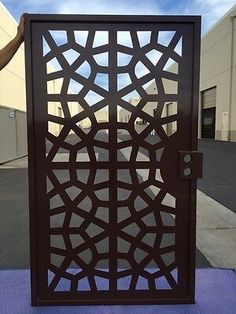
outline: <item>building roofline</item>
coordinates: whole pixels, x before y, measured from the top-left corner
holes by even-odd
[[[235,5],[230,8],[232,9],[230,9],[221,17],[214,23],[216,24],[214,24],[202,35],[201,40],[205,37],[216,27],[227,17],[229,17],[230,18],[232,14],[232,13],[234,10],[236,14],[236,3]]]
[[[17,21],[16,20],[13,16],[8,10],[4,4],[0,1],[0,9],[3,9],[10,19],[17,25],[18,25]]]

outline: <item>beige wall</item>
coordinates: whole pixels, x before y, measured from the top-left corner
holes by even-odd
[[[107,122],[108,122],[109,118],[108,120],[108,109],[106,108],[102,108],[104,109],[101,109],[96,112],[95,111],[95,116],[98,123]]]
[[[177,102],[168,102],[170,103],[165,103],[162,111],[161,118],[166,118],[164,117],[170,116],[177,113]],[[154,109],[156,109],[158,105],[158,102],[154,101],[152,102],[148,102],[143,106],[142,111],[153,117],[154,115]],[[167,84],[164,79],[163,83],[165,88],[165,92],[171,94],[176,94],[178,86],[177,86],[176,82],[169,81]],[[121,108],[118,114],[119,122],[127,123],[129,121],[131,114],[130,112],[123,108]],[[176,132],[177,128],[177,122],[172,122],[167,124],[163,124],[162,126],[167,135],[170,135]],[[156,83],[152,82],[147,86],[146,91],[149,95],[158,93]],[[140,133],[145,127],[145,125],[142,125],[142,119],[138,117],[135,121],[135,129]],[[141,97],[134,97],[129,100],[129,103],[135,106],[139,103]],[[174,64],[170,67],[171,72],[175,73],[177,70],[176,64]]]
[[[25,80],[24,44],[22,44],[11,61],[0,73],[0,106],[18,109],[19,110],[26,111],[26,103]],[[9,41],[15,37],[18,24],[0,1],[0,49],[4,47]],[[49,81],[47,85],[48,93],[56,94],[60,93],[62,81],[62,79]],[[53,115],[63,117],[63,110],[60,110],[62,104],[55,102],[48,104],[48,112]],[[50,122],[48,126],[49,131],[53,134],[58,135],[62,126],[58,124]],[[78,103],[70,103],[69,105],[72,116],[81,111],[82,110]],[[49,63],[47,67],[47,73],[54,72],[54,68]]]
[[[228,112],[230,121],[229,122],[229,127],[230,129],[227,136],[229,140],[236,142],[236,18],[232,19],[231,16],[236,16],[236,5],[202,38],[201,45],[201,62],[200,85],[200,90],[201,92],[212,87],[216,86],[216,130],[215,139],[220,140],[225,140],[225,134],[224,125],[222,118],[224,112]],[[199,113],[199,136],[201,136],[201,104],[200,102]],[[232,25],[234,26],[233,33],[233,37],[232,34]]]
[[[162,111],[161,118],[162,118],[176,114],[177,114],[177,102],[168,102],[170,103],[165,103]],[[162,79],[163,84],[164,88],[166,94],[177,94],[178,90],[178,84],[177,82],[165,79]],[[167,135],[170,135],[176,132],[177,128],[177,124],[176,122],[172,122],[167,124],[163,124],[162,126]],[[154,112],[154,109],[156,109],[159,103],[155,102],[148,102],[143,108],[142,110],[152,116],[153,116]],[[155,82],[153,82],[145,88],[146,91],[149,95],[158,93],[158,89]],[[169,72],[174,73],[178,73],[178,66],[176,62],[173,62],[173,63],[168,69]],[[122,117],[128,114],[124,110],[124,114],[122,111]],[[132,99],[128,102],[132,103]]]
[[[118,121],[120,122],[127,123],[129,121],[131,114],[131,112],[121,107],[118,112]],[[131,98],[130,98],[128,102],[134,106],[136,106],[140,100],[140,97],[133,97]]]
[[[236,142],[236,17],[236,4],[213,28],[209,30],[207,34],[201,39],[201,55],[200,78],[200,92],[216,86],[216,134],[215,139],[220,140],[226,140],[225,132],[228,134],[228,140]],[[165,81],[164,85],[166,93],[175,93],[176,88],[171,81]],[[228,131],[225,131],[225,125],[223,119],[223,115],[225,112],[229,114],[229,124]],[[201,137],[201,98],[200,96],[199,113],[199,137]],[[175,73],[177,72],[176,65],[172,65],[167,69]],[[148,90],[152,89],[156,86],[152,83]],[[152,106],[150,106],[150,110],[152,110]]]
[[[14,57],[11,61],[0,73],[0,105],[7,107],[11,107],[25,111],[26,109],[25,83],[24,64],[24,49],[22,44],[20,48]],[[17,23],[14,19],[10,14],[0,2],[0,49],[6,45],[11,39],[13,39],[16,33]]]

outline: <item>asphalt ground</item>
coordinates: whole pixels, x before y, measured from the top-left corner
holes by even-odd
[[[236,213],[236,143],[229,142],[217,141],[209,139],[200,139],[199,141],[198,150],[203,153],[203,178],[198,180],[198,188],[206,194],[234,212]]]
[[[28,183],[27,176],[27,169],[0,169],[0,210],[1,214],[0,225],[0,268],[8,269],[15,268],[29,268],[29,231],[28,202],[27,187]],[[197,268],[210,267],[210,265],[204,256],[197,249],[196,260],[196,264]],[[99,160],[107,160],[107,152],[98,148],[96,152],[98,152]],[[170,224],[173,219],[169,214],[164,217],[166,223]],[[126,174],[121,172],[119,176],[124,182],[127,181]],[[105,180],[106,176],[105,172],[100,172],[100,179]],[[126,197],[125,191],[121,191],[119,196],[121,199]],[[149,225],[154,224],[151,218],[144,222]],[[174,240],[170,237],[165,239],[166,244]],[[141,252],[139,252],[137,258],[141,260],[143,257]],[[134,235],[136,231],[131,229],[129,234]],[[128,249],[125,245],[122,243],[124,252]],[[120,156],[120,160],[125,160],[122,154]],[[174,256],[170,256],[166,258],[171,260]],[[147,238],[147,242],[151,242],[151,238]],[[89,258],[89,256],[85,254],[84,259]],[[107,195],[100,195],[104,199]],[[121,262],[120,266],[126,267]],[[103,134],[103,140],[107,136]],[[107,267],[104,263],[101,267]],[[153,194],[150,189],[149,195]],[[139,181],[143,180],[140,176]],[[122,221],[122,212],[120,218]],[[61,154],[65,151],[61,150]]]
[[[29,224],[28,201],[28,173],[27,169],[0,169],[0,210],[1,214],[0,225],[0,268],[10,269],[15,268],[29,268]]]

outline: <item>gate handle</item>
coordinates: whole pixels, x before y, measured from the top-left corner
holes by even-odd
[[[193,179],[202,178],[202,173],[203,157],[203,153],[196,151],[179,151],[179,177],[182,179]]]

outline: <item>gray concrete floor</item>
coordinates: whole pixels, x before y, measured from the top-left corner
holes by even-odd
[[[200,250],[207,258],[213,267],[222,268],[236,269],[236,214],[232,211],[215,200],[206,195],[202,191],[198,190],[197,197],[198,198],[197,205],[197,246]]]

